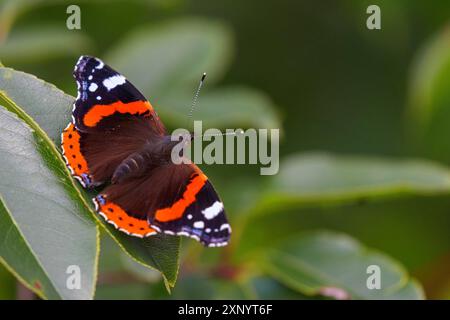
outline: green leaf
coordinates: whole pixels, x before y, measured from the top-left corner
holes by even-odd
[[[450,133],[450,94],[448,89],[450,85],[450,29],[448,25],[426,43],[416,56],[413,66],[409,89],[409,110],[410,129],[423,153],[432,158],[450,163],[450,144],[449,139],[445,139]]]
[[[267,276],[258,275],[258,276],[251,277],[241,284],[244,287],[249,299],[268,300],[272,299],[286,300],[290,300],[311,299],[311,296],[306,296],[296,291],[289,288],[282,284],[278,281],[271,277]]]
[[[267,248],[257,259],[258,265],[269,274],[287,286],[304,294],[355,299],[424,299],[421,287],[415,280],[411,280],[405,270],[391,259],[386,256],[366,248],[353,239],[345,235],[327,232],[317,232],[299,235],[273,247]],[[367,289],[367,279],[372,273],[367,273],[367,267],[377,265],[380,269],[381,289]]]
[[[0,4],[0,43],[6,38],[15,20],[21,11],[22,3],[26,2],[24,1],[3,0]]]
[[[234,223],[235,227],[231,244],[236,245],[233,256],[236,264],[244,263],[253,252],[282,241],[300,232],[319,229],[327,229],[343,232],[388,254],[400,261],[410,270],[421,270],[428,269],[430,265],[434,265],[434,261],[448,253],[450,249],[450,239],[448,235],[448,225],[450,225],[450,216],[448,212],[450,201],[447,196],[437,196],[401,197],[380,201],[349,203],[344,205],[308,206],[283,209],[278,206],[249,216],[245,223]]]
[[[98,255],[98,229],[92,218],[67,174],[67,170],[56,150],[53,146],[33,122],[27,121],[30,125],[25,124],[17,116],[2,107],[0,111],[0,146],[3,168],[0,172],[0,253],[1,261],[28,287],[44,298],[55,299],[92,299],[95,289]],[[81,273],[81,289],[74,290],[67,287],[66,282],[69,275],[66,271],[72,265],[79,266]]]
[[[12,274],[0,263],[0,300],[13,300],[15,297],[17,283],[16,280]]]
[[[279,174],[275,176],[272,186],[268,190],[268,195],[265,202],[261,207],[270,204],[298,205],[304,203],[313,204],[356,201],[409,194],[414,195],[447,194],[450,190],[450,174],[446,168],[432,162],[415,160],[391,160],[380,158],[376,158],[352,156],[340,156],[323,153],[294,154],[281,162]]]
[[[45,59],[52,59],[58,57],[70,55],[75,56],[81,51],[88,51],[91,45],[89,38],[82,33],[58,27],[44,27],[37,29],[22,29],[16,32],[12,32],[0,48],[0,55],[6,64],[41,61]]]
[[[247,296],[245,290],[235,281],[215,278],[204,274],[193,273],[185,276],[179,283],[169,298],[178,300],[191,299],[197,300],[198,299],[217,299],[221,300],[238,299],[247,299],[252,298]]]
[[[222,23],[199,19],[185,19],[143,28],[130,34],[127,38],[120,43],[105,57],[105,61],[123,74],[148,96],[152,103],[153,96],[162,97],[167,91],[188,85],[193,91],[195,86],[198,82],[203,72],[208,72],[208,85],[220,79],[229,64],[232,51],[232,43],[230,31]]]
[[[409,93],[411,113],[416,123],[422,126],[429,126],[432,119],[433,114],[437,112],[436,108],[443,107],[442,102],[448,94],[447,91],[450,73],[450,29],[447,27],[428,41],[418,53],[414,61]]]
[[[118,231],[108,224],[102,223],[107,227],[109,232],[117,242],[120,247],[135,261],[147,267],[160,271],[164,278],[168,290],[172,287],[174,287],[177,278],[179,263],[180,239],[181,238],[167,235],[160,234],[142,239],[130,236]]]
[[[119,258],[121,263],[125,269],[127,271],[137,278],[145,282],[152,283],[156,282],[161,281],[161,274],[154,270],[147,268],[131,259],[129,256],[121,252]]]
[[[5,99],[21,107],[27,114],[31,116],[56,144],[60,145],[60,133],[70,120],[71,111],[74,98],[64,93],[55,87],[31,75],[6,68],[0,68],[0,102]],[[118,231],[100,217],[94,212],[91,197],[87,192],[83,191],[81,193],[96,219],[102,224],[123,250],[127,253],[136,261],[150,268],[159,270],[163,275],[169,287],[175,285],[178,270],[180,238],[160,235],[144,239],[135,238]]]
[[[8,68],[0,68],[0,98],[6,99],[20,107],[36,122],[49,137],[53,141],[59,146],[62,131],[67,125],[71,118],[71,111],[74,98],[66,94],[51,84],[45,82],[32,75]]]
[[[150,300],[154,298],[155,294],[153,293],[154,289],[146,283],[141,282],[139,283],[134,283],[112,284],[100,284],[97,290],[96,299],[97,300]]]
[[[313,209],[338,208],[345,204],[350,205],[360,204],[404,196],[435,195],[447,195],[450,191],[450,179],[448,170],[444,167],[428,161],[410,160],[390,160],[386,159],[356,156],[341,156],[324,153],[305,153],[292,155],[281,161],[279,173],[267,184],[253,207],[247,209],[245,213],[240,215],[242,221],[238,225],[240,229],[236,230],[232,245],[236,245],[237,256],[244,258],[248,251],[267,243],[267,237],[261,230],[276,228],[272,232],[281,237],[297,231],[299,226],[306,223],[297,224],[283,221],[301,221],[308,218]],[[357,216],[361,216],[364,211],[345,207],[342,214],[352,213]],[[286,211],[303,209],[303,211],[288,212]],[[319,216],[322,211],[313,211]],[[283,213],[288,213],[285,218],[281,218]],[[309,217],[309,222],[316,219]],[[403,210],[406,216],[408,211]],[[370,212],[376,211],[375,207]]]
[[[0,3],[0,42],[6,38],[12,26],[20,15],[42,4],[59,3],[63,4],[64,3],[70,4],[72,2],[68,0],[2,0]]]
[[[276,111],[276,108],[270,98],[261,92],[256,90],[244,87],[231,87],[227,88],[222,88],[211,91],[204,91],[198,101],[197,106],[193,115],[193,119],[203,120],[203,130],[220,127],[225,128],[281,128],[281,121]],[[156,102],[158,106],[158,112],[164,119],[171,123],[179,125],[186,125],[187,117],[189,110],[189,104],[192,99],[192,90],[185,93],[177,92],[164,97]]]

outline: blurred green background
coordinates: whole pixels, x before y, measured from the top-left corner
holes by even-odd
[[[218,250],[207,250],[189,240],[184,241],[179,280],[171,295],[166,292],[159,276],[140,267],[124,256],[110,240],[103,238],[96,298],[299,298],[320,296],[321,281],[309,283],[296,273],[290,277],[289,265],[281,268],[274,257],[257,258],[275,243],[285,243],[311,233],[323,241],[332,243],[345,237],[391,257],[421,283],[427,298],[450,299],[450,175],[447,169],[450,162],[450,1],[273,1],[138,0],[134,1],[4,1],[0,9],[0,60],[6,66],[33,74],[75,96],[76,88],[71,72],[79,54],[96,55],[124,74],[143,91],[170,127],[184,124],[192,95],[202,70],[209,75],[194,118],[205,120],[205,126],[278,128],[282,129],[280,174],[275,177],[259,176],[258,166],[202,166],[223,197],[234,230],[232,246]],[[16,298],[19,294],[14,279],[4,270],[0,270],[0,298]],[[81,30],[66,30],[67,4],[78,4],[81,8]],[[381,7],[381,30],[368,30],[366,9],[372,3]],[[353,286],[335,274],[335,285],[352,292]],[[403,297],[421,297],[417,288]],[[262,269],[258,264],[266,259],[275,259]],[[296,249],[300,259],[309,252]],[[422,159],[418,165],[410,164],[409,159]]]

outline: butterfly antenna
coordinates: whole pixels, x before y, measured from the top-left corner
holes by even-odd
[[[191,119],[193,114],[194,109],[197,103],[198,98],[200,91],[203,86],[204,82],[206,78],[206,73],[203,73],[197,89],[194,95],[191,106],[188,116],[188,119]]]

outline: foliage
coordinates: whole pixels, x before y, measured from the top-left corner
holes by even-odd
[[[348,50],[327,56],[328,43],[319,51],[305,33],[300,34],[310,55],[297,57],[308,77],[286,72],[288,62],[278,59],[264,60],[242,40],[241,30],[232,29],[229,23],[207,18],[179,17],[178,11],[189,10],[174,2],[150,1],[112,2],[108,16],[97,15],[103,10],[100,1],[81,2],[85,24],[81,31],[69,31],[57,24],[68,2],[62,1],[3,1],[0,17],[0,92],[0,147],[2,158],[0,170],[0,263],[0,298],[12,298],[15,293],[14,278],[41,297],[47,299],[143,299],[180,298],[306,299],[341,298],[364,299],[421,299],[425,297],[448,298],[448,273],[438,271],[445,268],[450,244],[448,237],[450,199],[449,146],[446,137],[449,126],[448,99],[449,61],[448,30],[439,24],[429,29],[437,34],[413,55],[410,83],[409,91],[407,116],[395,114],[389,108],[401,103],[399,92],[391,96],[382,90],[369,101],[360,92],[371,92],[359,79],[358,67],[344,74],[350,64],[359,62],[353,55],[355,40],[376,49],[387,45],[391,61],[404,60],[399,54],[407,45],[389,37],[407,39],[409,15],[401,13],[401,5],[386,5],[386,10],[400,18],[395,35],[374,37],[365,32],[350,39],[340,39],[349,46]],[[283,128],[282,159],[278,176],[262,177],[254,166],[203,166],[225,201],[233,229],[231,246],[219,249],[205,249],[194,241],[165,236],[135,239],[118,232],[95,214],[91,201],[93,194],[85,191],[72,179],[61,158],[59,145],[61,131],[69,122],[75,88],[70,73],[79,54],[96,54],[122,72],[148,97],[170,129],[186,125],[186,116],[193,91],[202,72],[209,74],[194,117],[203,120],[205,127]],[[66,265],[80,264],[83,274],[82,290],[66,290]],[[381,290],[369,290],[366,286],[368,265],[379,265],[383,271]],[[350,25],[364,12],[364,3],[342,6]],[[261,56],[273,54],[275,49],[288,55],[291,49],[297,54],[297,44],[272,44]],[[97,27],[125,14],[136,18],[111,25],[108,34],[98,34]],[[378,82],[383,61],[378,61],[371,85],[391,89],[392,84]],[[408,127],[401,139],[390,126],[391,117]],[[45,11],[49,24],[42,28],[34,19]],[[416,4],[411,7],[411,17],[428,8]],[[311,50],[319,52],[320,62],[311,58]],[[407,147],[392,152],[399,140]],[[305,92],[286,91],[295,84]],[[304,152],[317,147],[331,152]],[[434,274],[441,276],[439,285],[431,280]],[[338,135],[332,128],[341,122]],[[316,25],[309,19],[302,19],[302,23]],[[318,111],[312,111],[307,105],[317,105]],[[385,27],[394,26],[388,17]],[[307,24],[302,30],[316,30]],[[344,150],[356,155],[341,155]],[[340,53],[345,57],[334,63]],[[378,156],[360,156],[362,152]]]

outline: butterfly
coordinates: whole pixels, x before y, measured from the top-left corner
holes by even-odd
[[[199,241],[206,246],[217,247],[227,245],[230,238],[231,228],[225,215],[224,206],[213,186],[204,173],[193,163],[174,164],[171,160],[170,155],[173,143],[162,122],[150,103],[125,77],[97,58],[88,56],[81,56],[75,66],[73,74],[78,88],[78,94],[72,109],[72,120],[62,133],[62,147],[64,159],[73,177],[77,179],[84,188],[104,187],[102,191],[93,199],[97,213],[116,228],[129,235],[143,238],[159,233],[187,236]]]

